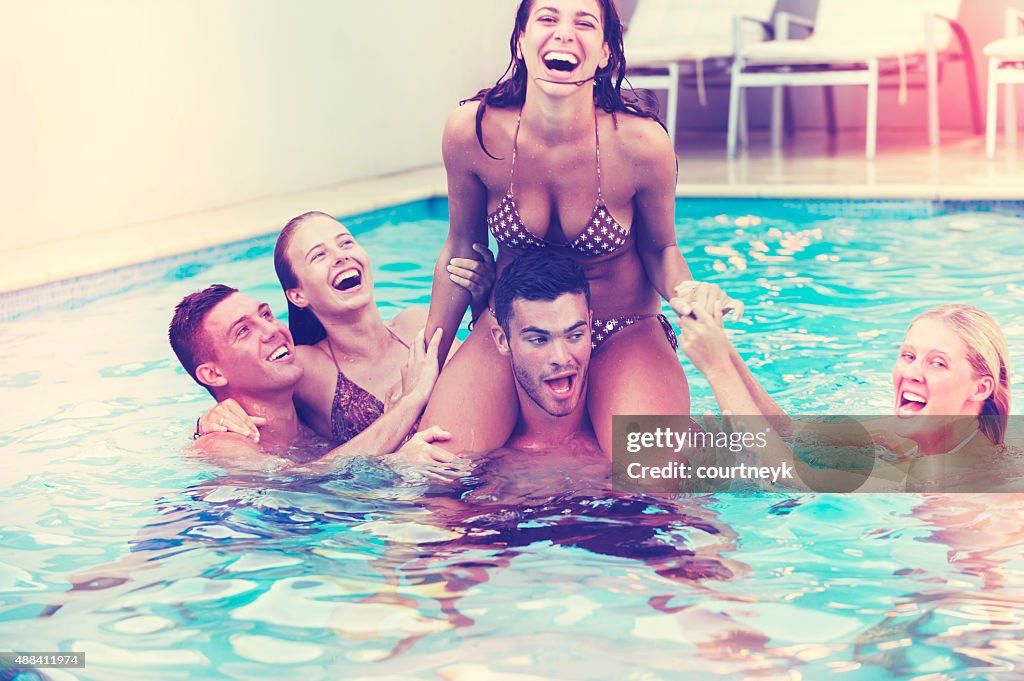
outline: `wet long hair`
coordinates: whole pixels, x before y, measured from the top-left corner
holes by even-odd
[[[285,292],[300,285],[287,253],[290,242],[297,228],[309,218],[321,216],[334,220],[334,217],[319,211],[309,211],[293,218],[287,223],[278,236],[274,251],[274,267],[281,286]],[[314,345],[326,337],[326,330],[310,308],[302,308],[295,305],[289,299],[288,304],[288,325],[296,345]]]
[[[597,70],[594,79],[594,102],[597,107],[609,113],[624,112],[654,120],[666,127],[658,116],[653,99],[640,97],[630,86],[626,95],[622,93],[622,84],[627,70],[623,44],[623,27],[613,0],[598,0],[602,10],[604,39],[609,49],[609,59],[606,66]],[[461,102],[480,101],[476,116],[476,135],[482,150],[492,159],[500,160],[488,151],[484,143],[482,125],[487,106],[500,108],[521,107],[525,100],[528,78],[525,62],[519,54],[518,41],[526,27],[533,0],[521,0],[516,13],[515,24],[510,40],[510,61],[505,71],[493,87],[482,89],[472,97]]]
[[[973,306],[965,304],[949,304],[930,309],[920,314],[912,321],[911,326],[921,319],[937,319],[942,321],[964,341],[967,349],[967,358],[976,377],[992,377],[993,390],[984,403],[979,416],[979,429],[996,445],[1003,445],[1010,410],[1009,355],[1007,343],[1000,327],[987,313]]]

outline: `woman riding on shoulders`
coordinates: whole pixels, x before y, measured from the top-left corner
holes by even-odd
[[[588,408],[599,442],[606,453],[611,451],[612,414],[687,414],[689,396],[671,324],[660,314],[661,304],[682,283],[696,303],[735,307],[715,285],[695,284],[677,244],[674,218],[677,159],[668,136],[654,113],[621,88],[625,70],[621,23],[612,0],[523,0],[518,9],[510,43],[511,63],[502,80],[465,103],[448,119],[442,143],[449,188],[450,229],[436,267],[427,333],[441,327],[450,340],[470,297],[449,282],[445,266],[451,258],[470,256],[472,245],[493,236],[498,244],[498,272],[525,249],[547,249],[568,254],[583,266],[591,286],[593,358],[588,386],[572,385],[571,390],[587,390]],[[518,407],[510,365],[495,349],[488,335],[494,317],[487,312],[443,373],[424,416],[424,425],[438,424],[453,432],[452,451],[489,449],[504,444],[516,422]]]

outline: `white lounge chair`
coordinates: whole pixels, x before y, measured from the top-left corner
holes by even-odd
[[[1008,148],[1016,147],[1017,123],[1014,84],[1024,84],[1024,37],[1021,33],[1021,29],[1024,24],[1024,11],[1008,7],[1006,11],[1006,37],[989,44],[983,50],[984,55],[989,58],[986,136],[986,153],[990,160],[995,158],[997,127],[997,97],[999,84],[1005,84],[1005,135]]]
[[[674,145],[675,139],[679,87],[682,79],[696,85],[701,103],[706,103],[707,77],[728,72],[735,52],[734,39],[734,17],[741,17],[743,43],[748,44],[770,38],[772,29],[770,21],[776,0],[638,0],[624,37],[629,83],[634,87],[667,91],[666,124]]]
[[[874,159],[876,147],[879,75],[883,67],[890,67],[898,73],[902,99],[909,85],[908,70],[923,65],[926,75],[929,142],[937,147],[939,139],[938,83],[940,59],[963,61],[967,76],[976,128],[980,132],[973,59],[966,34],[956,20],[962,0],[820,0],[812,36],[803,40],[784,40],[785,25],[776,25],[776,40],[740,47],[733,66],[729,121],[728,152],[730,157],[735,154],[739,119],[739,109],[744,87],[867,85],[866,157]],[[781,110],[777,97],[773,107],[773,143],[778,144]],[[955,39],[959,46],[958,52],[950,50]]]

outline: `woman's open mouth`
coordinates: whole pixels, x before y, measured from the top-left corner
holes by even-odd
[[[572,54],[567,52],[554,51],[543,55],[542,60],[545,65],[549,70],[561,73],[572,73],[579,66],[580,62],[579,58]]]
[[[927,404],[927,398],[917,393],[909,391],[902,391],[899,396],[897,410],[898,415],[910,416],[923,410]]]
[[[362,280],[362,276],[360,271],[354,268],[350,268],[339,272],[334,278],[331,283],[332,287],[339,291],[346,292],[356,289],[361,286]]]

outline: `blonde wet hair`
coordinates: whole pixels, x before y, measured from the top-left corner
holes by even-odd
[[[968,358],[976,377],[992,377],[994,389],[985,402],[979,415],[979,428],[995,445],[1003,444],[1010,407],[1008,348],[1003,332],[993,318],[983,311],[971,305],[963,304],[949,304],[936,307],[919,314],[911,323],[911,327],[921,319],[937,319],[946,323],[966,344]]]

